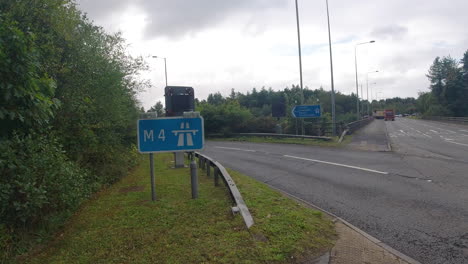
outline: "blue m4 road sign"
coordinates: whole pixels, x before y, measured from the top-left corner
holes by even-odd
[[[320,105],[297,105],[299,106],[295,106],[292,110],[292,113],[293,117],[298,118],[307,118],[320,117],[321,115],[321,110]]]
[[[138,149],[140,153],[169,152],[176,152],[202,150],[204,144],[204,131],[203,118],[201,117],[190,118],[178,117],[171,117],[169,118],[147,119],[142,119],[138,120]]]

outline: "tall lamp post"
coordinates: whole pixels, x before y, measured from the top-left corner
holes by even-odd
[[[298,0],[295,0],[296,16],[297,27],[298,43],[299,63],[300,78],[301,98],[301,106],[304,102],[303,84],[302,71],[302,66],[301,49],[300,32],[299,19],[298,4]],[[302,135],[304,135],[304,124],[302,118],[301,120],[301,127]]]
[[[167,70],[166,57],[164,57],[152,56],[152,58],[164,59],[165,71],[165,80],[166,86],[168,86],[167,77]]]
[[[372,103],[375,97],[373,94],[372,87],[372,85],[376,85],[378,83],[374,82],[372,83],[371,84],[371,88],[370,86],[371,90],[371,94],[370,92],[371,96],[370,101],[371,102],[370,105],[371,109],[371,113],[373,112],[373,108]]]
[[[368,78],[369,74],[376,73],[380,72],[377,70],[375,71],[367,72],[366,75],[366,81],[367,85],[366,83],[367,89],[367,111],[369,117],[370,115],[370,109],[369,92],[369,80]]]
[[[371,40],[371,41],[359,43],[355,45],[355,75],[357,99],[356,106],[357,104],[357,120],[361,119],[360,118],[359,109],[359,91],[358,85],[359,87],[358,80],[358,74],[357,57],[357,47],[360,45],[374,43],[376,42],[373,40]]]
[[[333,64],[332,52],[331,39],[331,35],[330,22],[329,13],[328,0],[326,0],[327,17],[328,27],[329,45],[330,63],[331,83],[331,94],[332,114],[332,136],[336,136],[336,125],[335,106],[335,98],[334,85]]]

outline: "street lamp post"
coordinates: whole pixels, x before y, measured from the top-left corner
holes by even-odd
[[[355,45],[355,78],[356,84],[357,102],[356,101],[357,109],[357,120],[361,119],[360,118],[359,109],[359,94],[358,74],[357,57],[357,47],[360,45],[374,43],[376,42],[373,40],[371,40],[371,41],[359,43]]]
[[[373,99],[375,96],[373,95],[372,86],[371,87],[371,94],[370,92],[371,96],[370,100],[371,114],[373,111],[373,107],[372,105]],[[371,85],[375,85],[378,83],[374,82],[372,83],[371,84]]]
[[[326,0],[327,15],[328,29],[329,43],[330,63],[331,83],[331,94],[332,114],[332,136],[336,136],[336,125],[335,106],[335,98],[334,85],[333,64],[332,52],[331,39],[331,35],[330,22],[329,13],[328,0]]]
[[[377,70],[375,71],[367,72],[366,75],[367,91],[367,112],[369,117],[370,113],[370,109],[369,92],[369,85],[368,78],[369,74],[374,73],[378,73],[379,71]]]
[[[302,66],[301,49],[300,32],[299,19],[298,4],[298,0],[295,0],[296,16],[297,27],[298,43],[299,63],[300,78],[301,98],[301,106],[304,102],[303,83],[302,70]],[[304,124],[302,118],[301,120],[301,127],[302,135],[304,135]]]
[[[168,86],[167,77],[167,68],[166,57],[151,56],[153,57],[151,58],[155,58],[164,59],[165,71],[165,80],[166,86]]]

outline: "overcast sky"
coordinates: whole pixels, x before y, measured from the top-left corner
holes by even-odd
[[[121,31],[130,45],[130,52],[134,55],[167,57],[168,85],[194,86],[196,97],[203,99],[210,93],[219,92],[227,96],[231,89],[242,92],[263,87],[281,90],[299,82],[298,50],[294,0],[76,0],[80,7],[95,24],[102,26],[109,32]],[[345,94],[355,92],[354,48],[356,43],[376,40],[373,44],[360,45],[357,49],[359,79],[366,97],[366,76],[369,76],[369,86],[372,98],[407,97],[417,97],[418,92],[427,91],[429,83],[425,75],[436,56],[451,56],[459,60],[468,48],[468,33],[467,0],[353,0],[329,0],[335,82],[335,90]],[[301,33],[304,87],[315,89],[321,86],[326,90],[330,90],[330,71],[325,0],[315,1],[298,0]],[[164,101],[164,60],[148,58],[151,70],[144,76],[152,80],[153,88],[141,93],[139,97],[146,110],[158,100]],[[377,69],[379,73],[366,74]]]

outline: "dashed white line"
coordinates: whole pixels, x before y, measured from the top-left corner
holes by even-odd
[[[468,144],[465,144],[452,141],[446,141],[446,142],[455,144],[459,145],[466,146],[468,147]]]
[[[434,130],[429,130],[432,132],[437,134],[440,133]]]
[[[387,175],[389,173],[370,169],[354,166],[343,164],[325,161],[312,159],[305,158],[287,155],[282,155],[285,157],[296,159],[304,160],[309,161],[320,163],[337,166],[355,169],[364,171]]]
[[[255,150],[251,150],[245,149],[235,148],[225,147],[215,146],[215,148],[226,149],[235,150],[249,152],[256,152]]]

